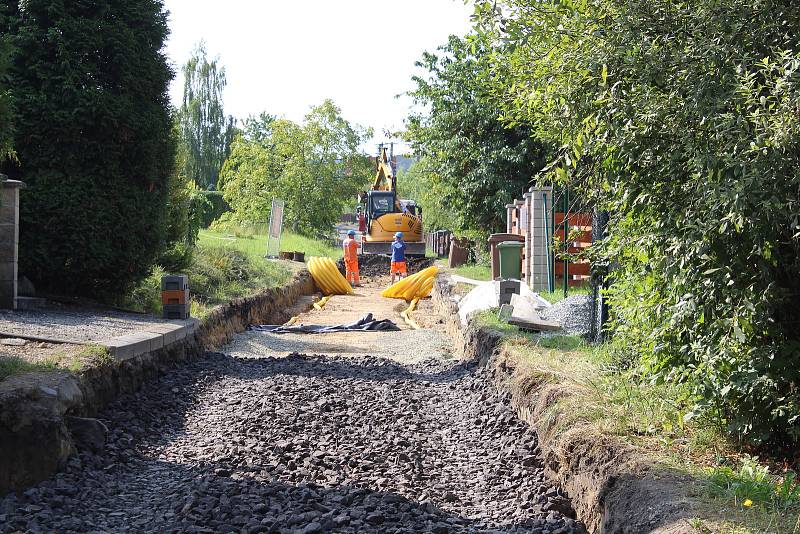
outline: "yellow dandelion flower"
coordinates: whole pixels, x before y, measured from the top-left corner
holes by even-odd
[[[751,499],[747,499],[742,502],[744,507],[748,507],[752,506],[753,502]]]

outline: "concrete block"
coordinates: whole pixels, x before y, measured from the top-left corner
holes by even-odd
[[[163,346],[165,347],[172,344],[178,340],[177,335],[178,332],[183,330],[184,326],[170,323],[163,323],[152,325],[147,328],[147,332],[155,333],[161,335],[163,339]]]
[[[521,282],[516,280],[500,280],[494,282],[496,294],[498,295],[499,304],[510,304],[511,300],[513,294],[520,294],[520,286]]]
[[[184,304],[168,304],[162,305],[163,317],[166,319],[185,319],[189,317],[190,313],[190,303],[186,303]]]
[[[118,360],[124,360],[129,359],[135,356],[134,351],[134,347],[126,340],[119,338],[113,338],[100,342],[99,344],[107,348],[112,357]]]
[[[150,341],[150,345],[149,349],[151,352],[154,351],[159,350],[164,347],[164,335],[160,333],[146,332],[142,332],[141,335],[144,338],[148,338]]]
[[[535,305],[532,301],[518,294],[514,294],[511,297],[510,305],[514,308],[511,314],[511,318],[522,321],[533,322],[540,321],[541,318],[536,310]]]
[[[186,323],[185,328],[187,335],[191,335],[195,333],[199,329],[200,325],[199,319],[194,318],[190,318],[185,321]]]
[[[151,338],[147,335],[138,333],[136,334],[130,334],[110,339],[99,343],[108,348],[112,356],[117,359],[123,360],[128,359],[150,352],[151,342]]]
[[[163,275],[161,281],[161,287],[162,291],[167,290],[181,290],[188,289],[188,275]]]

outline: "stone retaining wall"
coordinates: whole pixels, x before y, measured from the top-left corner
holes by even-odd
[[[149,331],[115,338],[104,343],[112,357],[108,361],[75,374],[66,372],[36,373],[13,376],[0,383],[0,496],[12,491],[20,491],[49,477],[60,469],[75,451],[75,418],[91,417],[121,394],[137,390],[145,383],[178,364],[199,356],[207,349],[219,348],[250,324],[281,323],[289,318],[286,311],[303,295],[310,295],[316,290],[308,271],[299,271],[285,287],[272,289],[216,307],[202,322],[196,320],[156,326]]]
[[[477,327],[472,322],[463,327],[459,321],[457,304],[451,299],[452,288],[441,274],[436,281],[432,296],[436,311],[446,319],[446,328],[455,346],[456,356],[474,362],[487,369],[495,386],[510,396],[519,417],[537,431],[546,474],[567,492],[579,517],[593,533],[655,533],[686,534],[696,531],[686,522],[690,516],[693,481],[656,469],[644,456],[625,444],[586,425],[563,428],[558,426],[560,420],[558,401],[571,393],[570,387],[535,377],[501,346],[502,336],[497,332]]]

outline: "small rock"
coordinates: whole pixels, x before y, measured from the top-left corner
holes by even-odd
[[[24,346],[28,343],[28,340],[23,339],[19,338],[0,338],[0,344],[8,346],[15,346],[19,347]]]
[[[65,421],[76,444],[81,448],[85,448],[95,452],[103,450],[106,444],[109,431],[105,424],[97,419],[75,417],[67,416]]]

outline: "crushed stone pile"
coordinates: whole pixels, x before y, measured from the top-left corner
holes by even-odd
[[[111,429],[105,452],[82,452],[71,460],[65,471],[18,496],[0,498],[0,532],[267,532],[307,534],[326,532],[434,532],[573,534],[585,532],[566,497],[546,480],[534,433],[518,420],[508,404],[476,369],[452,360],[429,360],[408,365],[367,355],[353,358],[294,355],[284,358],[236,358],[213,352],[205,358],[176,369],[134,394],[123,396],[98,417]]]
[[[590,295],[580,294],[570,296],[558,302],[552,306],[544,309],[539,312],[541,317],[546,320],[560,323],[562,325],[563,333],[578,336],[583,336],[589,333],[591,326],[591,311],[592,303]]]

